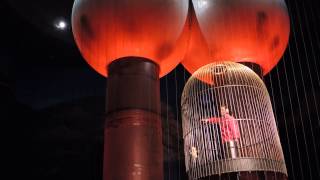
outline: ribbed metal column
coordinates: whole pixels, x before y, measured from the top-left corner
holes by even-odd
[[[161,123],[160,110],[160,103],[159,70],[157,65],[145,58],[133,57],[127,57],[117,60],[109,65],[108,69],[107,108],[107,117],[105,127],[104,154],[104,180],[163,180],[163,156]]]

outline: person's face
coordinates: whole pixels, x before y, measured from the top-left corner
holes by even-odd
[[[223,116],[228,113],[229,113],[229,112],[228,108],[222,107],[221,108],[221,115]]]
[[[223,117],[226,113],[226,111],[225,107],[221,107],[221,114]]]

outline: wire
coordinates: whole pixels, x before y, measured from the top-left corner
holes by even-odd
[[[301,125],[302,126],[301,128],[303,133],[304,143],[306,150],[306,156],[309,169],[309,171],[311,179],[313,179],[312,176],[311,168],[310,163],[310,159],[309,150],[307,142],[308,142],[306,136],[305,130],[305,126],[302,118],[301,103],[299,94],[298,89],[296,75],[293,62],[294,63],[291,50],[291,47],[289,46],[290,63],[293,71],[293,77],[296,97],[297,97],[299,113]],[[305,100],[307,98],[306,94],[305,83],[302,71],[300,54],[297,41],[297,34],[295,29],[294,18],[293,13],[291,17],[292,18],[291,22],[293,35],[294,44],[296,49],[297,57],[297,61],[299,66],[299,70],[302,80],[302,84],[304,96]],[[309,123],[310,121],[310,115],[309,111],[308,102],[307,101],[306,105],[308,117]],[[293,8],[291,10],[290,2],[288,2],[288,8],[290,12],[294,11]],[[313,139],[314,139],[312,127],[312,125],[310,130]],[[296,14],[298,14],[298,10],[296,10]],[[301,24],[302,22],[298,23]]]
[[[168,143],[166,148],[167,148],[167,156],[169,159],[170,151],[170,131],[169,114],[169,107],[168,100],[169,102],[168,96],[169,98],[168,83],[168,76],[165,76],[165,80],[166,96],[166,116],[167,132],[166,130],[167,134],[167,143]],[[168,162],[168,180],[172,179],[171,178],[171,172],[170,165]]]
[[[293,160],[292,156],[290,140],[288,131],[287,118],[285,112],[283,97],[282,94],[283,96],[282,89],[283,89],[281,85],[281,80],[279,74],[278,66],[276,66],[275,69],[276,69],[278,82],[280,93],[281,105],[283,113],[282,112],[283,116],[283,120],[285,124],[286,136],[288,144],[289,153],[291,169],[291,173],[293,177],[293,180],[297,179],[296,178],[294,173],[295,171],[294,172]],[[282,59],[283,63],[285,61],[285,57],[283,57]],[[271,77],[270,80],[272,83]]]
[[[310,128],[310,132],[312,137],[312,141],[315,158],[316,166],[319,177],[320,177],[320,172],[319,159],[317,150],[316,145],[314,133],[313,131],[309,105],[308,100],[307,93],[306,95],[305,79],[302,72],[301,62],[300,59],[298,46],[296,46],[298,55],[299,63],[300,74],[302,78],[302,82],[305,102],[306,102],[306,106],[308,117]],[[308,53],[306,46],[304,32],[302,26],[302,22],[300,13],[298,9],[298,5],[296,0],[295,1],[295,5],[298,19],[300,30],[301,35],[302,39],[306,61],[303,61],[307,63],[308,76],[310,81],[312,94],[313,99],[315,103],[316,112],[316,116],[318,120],[319,123],[320,121],[320,120],[318,112],[318,107],[316,103],[316,100],[314,87],[312,78],[310,70],[309,59],[310,59]],[[295,34],[295,30],[293,30],[294,32]],[[318,71],[317,68],[316,71]]]
[[[181,175],[180,168],[181,170],[180,163],[180,133],[179,131],[181,126],[179,122],[180,116],[180,109],[178,103],[179,102],[181,102],[178,99],[178,91],[177,74],[176,69],[174,70],[175,86],[175,98],[176,114],[176,127],[177,127],[176,129],[178,138],[177,139],[178,155],[178,178],[179,180],[181,179]]]

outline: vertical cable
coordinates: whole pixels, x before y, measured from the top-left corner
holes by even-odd
[[[168,110],[169,112],[168,98],[169,94],[168,93],[168,78],[169,77],[165,76],[165,80],[166,94],[166,108],[167,106],[166,113],[166,123],[168,128],[167,129],[167,143],[168,143],[167,147],[166,147],[168,151],[167,152],[167,157],[169,157],[170,151],[170,129],[169,118],[169,114]],[[169,179],[168,180],[172,179],[171,178],[170,164],[168,161],[168,175]]]
[[[305,81],[303,81],[307,78],[303,78],[302,68],[301,65],[300,60],[299,61],[298,65],[299,63],[300,74],[302,78],[302,82],[304,93],[304,97],[305,99],[307,112],[309,121],[310,129],[311,137],[312,135],[313,148],[315,155],[316,168],[319,176],[320,178],[320,172],[319,159],[317,150],[316,145],[311,118],[309,104],[307,98],[306,90],[305,85]],[[308,72],[308,76],[310,79],[310,80],[312,95],[314,102],[316,102],[316,100],[313,82],[310,70],[309,59],[308,50],[307,52],[306,44],[304,36],[305,33],[304,32],[301,24],[302,24],[301,16],[299,10],[296,8],[298,8],[297,1],[295,0],[295,5],[298,19],[300,32],[301,34],[304,49],[304,53],[305,55]],[[315,106],[316,110],[316,114],[318,121],[319,123],[320,121],[319,115],[318,113],[318,109],[317,105]],[[301,59],[300,58],[298,53],[298,59]],[[297,51],[299,51],[298,47],[296,46],[297,47]]]
[[[293,71],[293,76],[295,87],[296,94],[297,96],[298,106],[301,124],[302,126],[304,142],[306,150],[306,156],[309,169],[309,171],[311,179],[313,179],[311,170],[310,161],[309,149],[307,144],[307,140],[305,132],[305,126],[302,118],[301,105],[298,89],[297,82],[295,75],[296,74],[295,71],[293,64],[294,63],[293,60],[290,47],[289,45],[289,51],[292,69]],[[302,76],[302,72],[301,63],[300,54],[297,41],[296,35],[297,35],[294,27],[293,15],[292,17],[292,21],[291,21],[293,29],[292,27],[292,29],[294,42],[297,54],[297,59],[301,76]],[[306,92],[304,78],[302,78],[302,85],[304,92],[305,98],[307,98],[306,95],[305,90]],[[290,3],[288,1],[288,9],[292,12],[295,10],[291,9]],[[309,110],[308,103],[306,103],[307,109],[308,112]],[[313,137],[313,132],[311,128],[311,133]],[[298,15],[298,10],[296,10],[297,12]],[[309,120],[310,122],[310,118],[308,118]]]
[[[316,49],[320,50],[320,40],[317,29],[316,28],[312,29],[314,30],[313,33],[314,31],[313,35],[314,35],[316,39],[314,40],[316,40],[316,44],[318,48]],[[317,24],[320,20],[320,18],[318,22],[317,19],[317,18],[314,14],[313,6],[312,5],[309,9],[311,14],[312,24]]]
[[[311,58],[313,63],[313,65],[315,69],[316,77],[318,85],[319,87],[320,85],[319,71],[317,63],[317,59],[315,55],[315,50],[312,37],[311,35],[311,31],[309,25],[309,20],[307,16],[306,8],[304,2],[302,6],[304,17],[304,22],[306,22],[306,26],[308,37],[308,39],[307,39],[310,44],[311,49],[311,53],[313,58]],[[318,33],[316,31],[315,35],[315,39],[319,41]],[[320,43],[318,43],[319,47],[319,52],[320,50]],[[299,23],[300,24],[300,28],[302,31],[301,24],[301,23]],[[300,21],[300,22],[302,21],[300,18]],[[311,13],[313,13],[312,10]],[[305,43],[304,46],[305,48]],[[300,15],[298,16],[300,17]],[[304,39],[304,36],[303,37]]]
[[[269,74],[270,84],[271,88],[272,100],[273,100],[272,103],[274,114],[278,114],[277,111],[277,109],[275,105],[275,95],[272,81],[271,76],[271,74]],[[274,116],[277,130],[279,133],[278,122],[277,116]]]
[[[287,65],[286,66],[286,61],[282,61],[284,62],[284,69],[285,73],[283,74],[285,74],[287,91],[289,99],[290,108],[291,110],[290,109],[292,120],[292,121],[294,132],[296,143],[296,148],[298,152],[298,159],[300,168],[299,168],[300,170],[300,174],[301,172],[302,179],[304,179],[304,176],[302,168],[304,166],[302,166],[300,150],[299,143],[297,135],[295,119],[293,112],[293,108],[291,94],[290,89],[288,76],[286,67]],[[290,50],[290,45],[289,47],[289,52]],[[290,57],[291,59],[291,54]]]
[[[179,130],[180,126],[179,122],[180,116],[179,117],[180,112],[178,102],[179,102],[178,99],[178,91],[177,76],[176,69],[174,70],[175,82],[175,96],[176,104],[175,102],[176,110],[176,118],[177,134],[178,138],[177,136],[178,152],[178,169],[179,167],[178,174],[178,178],[179,180],[181,179],[180,164],[180,144],[179,140],[180,134]]]
[[[285,115],[284,103],[282,93],[283,95],[282,88],[280,80],[282,79],[280,79],[278,67],[274,67],[276,68],[278,82],[280,93],[281,106],[282,108],[283,114],[282,112],[283,116],[283,120],[285,124],[286,136],[288,143],[289,155],[290,161],[291,173],[293,176],[293,180],[297,179],[296,178],[294,172],[295,172],[294,169],[292,157],[291,148],[290,139],[288,133],[287,117]],[[282,61],[285,61],[286,60],[284,56],[282,59]]]

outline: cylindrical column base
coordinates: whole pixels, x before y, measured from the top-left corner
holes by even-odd
[[[105,127],[104,152],[104,169],[103,180],[163,180],[163,152],[160,107],[159,67],[148,59],[136,57],[126,57],[115,61],[109,65],[107,101],[107,117]]]
[[[126,110],[113,113],[108,115],[105,129],[104,152],[104,180],[163,180],[162,165],[163,161],[161,129],[160,115],[141,110]]]

